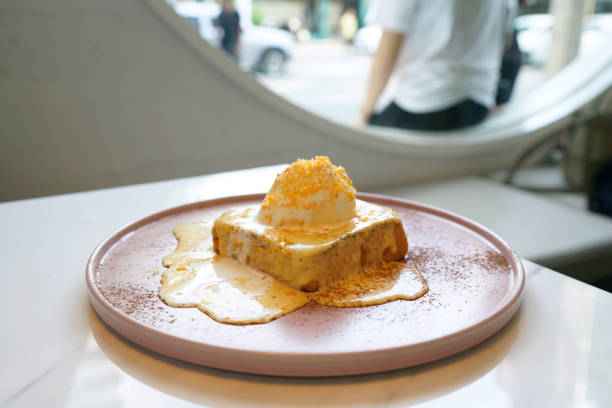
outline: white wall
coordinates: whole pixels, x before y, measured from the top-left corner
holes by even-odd
[[[142,1],[53,0],[45,2],[16,0],[2,2],[0,16],[0,119],[0,172],[2,176],[1,200],[191,175],[233,167],[226,162],[232,155],[231,145],[212,155],[208,154],[210,134],[225,132],[224,123],[236,121],[241,122],[245,138],[249,129],[256,130],[266,126],[256,108],[235,118],[231,97],[240,98],[241,90],[219,83],[220,72],[201,63],[198,55],[183,41]]]

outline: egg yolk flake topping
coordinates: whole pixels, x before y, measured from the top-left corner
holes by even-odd
[[[263,224],[271,226],[298,225],[319,225],[351,221],[355,214],[355,190],[344,168],[332,164],[328,157],[319,156],[311,160],[298,160],[277,176],[273,185],[263,201],[259,214],[259,219]]]

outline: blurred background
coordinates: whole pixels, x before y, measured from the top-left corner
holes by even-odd
[[[225,33],[219,18],[223,6],[219,1],[137,0],[3,0],[0,9],[0,202],[179,178],[290,162],[298,158],[325,154],[348,169],[357,188],[410,198],[415,188],[440,192],[439,205],[463,214],[463,208],[449,206],[464,201],[466,214],[489,215],[491,219],[479,221],[506,236],[514,234],[534,260],[558,270],[579,271],[586,281],[585,271],[609,274],[612,255],[611,215],[612,153],[612,0],[507,1],[517,6],[512,20],[522,65],[509,103],[496,110],[480,125],[462,131],[431,135],[394,129],[358,128],[344,125],[352,123],[362,101],[371,63],[382,29],[367,24],[368,0],[236,0],[224,5],[232,10],[226,22],[240,19],[240,33],[235,55],[219,50]],[[570,215],[548,219],[542,216],[548,206],[571,209]],[[482,187],[476,194],[465,197],[464,182]],[[499,209],[500,200],[509,195],[515,199]],[[195,199],[208,188],[204,184],[191,195]],[[540,232],[549,234],[539,242],[533,239]],[[455,191],[445,183],[458,178]],[[521,222],[508,222],[507,214],[515,215]]]
[[[370,67],[382,28],[366,24],[370,0],[238,0],[230,1],[144,0],[127,2],[120,0],[5,0],[0,7],[0,178],[0,200],[11,200],[268,165],[324,153],[353,168],[353,178],[362,187],[407,184],[510,169],[520,153],[549,140],[542,157],[545,161],[563,149],[570,189],[588,189],[596,170],[612,156],[610,113],[609,60],[612,54],[612,0],[503,0],[517,7],[513,19],[521,66],[510,103],[494,112],[482,125],[446,138],[408,132],[341,126],[352,123],[363,98]],[[241,31],[235,56],[218,50],[226,31],[217,23],[224,5],[232,10],[230,22],[239,18]],[[372,163],[378,171],[368,171],[363,163]],[[555,166],[554,181],[560,178],[559,166]]]
[[[237,0],[232,3],[240,16],[242,34],[238,63],[241,68],[252,73],[260,83],[298,106],[336,122],[351,123],[363,98],[372,54],[376,51],[381,32],[380,27],[366,25],[366,15],[370,0]],[[514,26],[523,64],[514,88],[513,97],[524,95],[565,66],[576,56],[583,57],[596,52],[603,42],[612,38],[612,0],[589,0],[573,1],[527,0],[518,2]],[[197,29],[203,39],[217,46],[223,33],[212,24],[221,11],[221,5],[216,0],[169,0],[175,11]],[[582,24],[576,24],[576,17],[582,17]]]

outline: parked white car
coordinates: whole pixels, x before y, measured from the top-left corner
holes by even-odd
[[[274,28],[253,26],[251,22],[241,16],[241,25],[242,33],[240,37],[238,65],[243,69],[251,72],[279,73],[283,71],[287,62],[292,58],[293,53],[294,39],[292,34],[286,31]],[[176,13],[192,25],[204,39],[215,46],[219,46],[221,35],[221,30],[213,25],[213,21],[221,12],[220,4],[209,2],[205,3],[183,2],[177,2],[172,5]]]

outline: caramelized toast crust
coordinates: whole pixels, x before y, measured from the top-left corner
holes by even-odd
[[[358,200],[356,215],[351,222],[340,225],[329,225],[314,227],[268,227],[257,222],[257,208],[253,207],[226,212],[215,221],[212,231],[215,252],[221,256],[232,258],[273,276],[280,281],[294,288],[309,292],[316,291],[323,286],[365,267],[391,261],[403,260],[407,251],[408,244],[401,220],[393,210]]]

